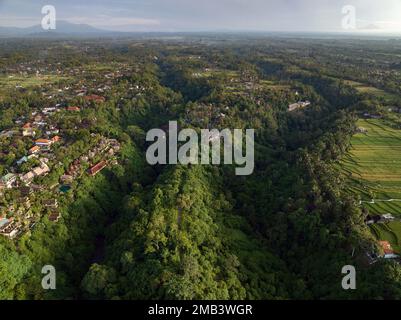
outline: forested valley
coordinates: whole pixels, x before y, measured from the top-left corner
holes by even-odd
[[[358,198],[346,191],[346,179],[338,172],[337,164],[351,147],[351,139],[357,129],[358,114],[366,110],[377,112],[375,99],[351,85],[348,81],[369,81],[369,85],[388,87],[383,76],[380,81],[366,75],[366,66],[359,59],[352,59],[355,48],[346,41],[336,40],[337,52],[333,52],[331,40],[256,39],[252,40],[192,39],[179,40],[123,40],[112,42],[73,40],[29,42],[6,40],[9,45],[0,47],[0,131],[10,130],[21,117],[26,120],[36,110],[59,104],[63,110],[52,114],[49,121],[60,129],[65,146],[55,146],[49,174],[34,181],[36,185],[54,185],[76,159],[98,145],[103,137],[118,141],[120,149],[115,162],[96,175],[82,174],[69,183],[70,191],[57,194],[61,217],[56,223],[47,217],[44,199],[55,197],[54,189],[45,189],[31,194],[31,216],[36,217],[34,226],[14,239],[0,237],[0,299],[301,299],[401,299],[401,266],[394,261],[380,260],[371,265],[366,257],[368,251],[380,254],[380,249],[365,223],[368,212],[358,205]],[[148,130],[168,125],[168,121],[178,121],[180,126],[197,130],[205,128],[255,128],[255,170],[251,176],[236,176],[233,165],[148,165],[145,155],[149,143],[144,139]],[[24,139],[1,135],[0,140],[0,174],[4,176],[30,145]],[[358,271],[358,290],[344,291],[341,286],[344,265],[354,265]],[[53,265],[57,272],[57,289],[45,291],[41,285],[43,265]],[[18,207],[19,191],[15,188],[4,192],[0,208]],[[288,105],[306,99],[311,105],[289,113]],[[377,54],[377,43],[367,41],[360,44],[369,48],[366,54]],[[401,102],[400,89],[393,85],[390,90],[395,103]],[[10,76],[21,77],[17,86],[8,87]],[[342,58],[341,70],[332,65],[333,56]],[[79,94],[82,89],[91,100]],[[399,48],[398,42],[386,45]]]

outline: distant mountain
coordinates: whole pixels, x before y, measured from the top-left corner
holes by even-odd
[[[49,37],[66,36],[98,36],[107,35],[124,34],[121,32],[115,32],[106,30],[98,29],[89,25],[85,24],[76,24],[65,21],[57,21],[55,30],[44,30],[41,25],[37,25],[30,27],[25,28],[11,27],[0,27],[0,37],[20,37],[33,36],[44,37],[51,36]]]
[[[378,26],[374,24],[370,24],[368,25],[367,25],[361,28],[358,29],[360,30],[380,30],[382,29]]]

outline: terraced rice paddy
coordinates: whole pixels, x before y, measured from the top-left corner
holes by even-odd
[[[349,153],[342,161],[342,168],[349,180],[349,189],[353,194],[360,195],[362,199],[361,205],[369,210],[370,214],[376,214],[380,215],[391,213],[397,218],[401,219],[401,130],[394,129],[385,124],[385,120],[368,119],[368,120],[358,120],[358,127],[367,130],[365,133],[358,133],[351,139],[352,147]],[[378,224],[371,226],[371,230],[379,240],[388,240],[393,246],[395,250],[399,251],[401,247],[401,222],[396,221],[386,224]]]
[[[372,199],[379,200],[374,203],[366,203],[362,204],[369,208],[371,212],[380,214],[389,213],[401,215],[401,130],[394,129],[388,126],[381,120],[370,120],[358,120],[358,126],[367,130],[367,133],[358,133],[352,139],[352,148],[349,153],[343,160],[343,169],[351,180],[353,182],[350,187],[353,192],[361,195],[363,201],[370,202]]]

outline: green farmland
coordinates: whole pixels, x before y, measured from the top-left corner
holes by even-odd
[[[365,133],[357,133],[351,140],[352,147],[348,154],[342,161],[342,169],[349,181],[349,191],[352,193],[361,197],[363,207],[368,209],[371,214],[381,215],[389,213],[400,219],[401,217],[401,130],[394,129],[385,124],[385,120],[359,120],[357,124],[359,128],[367,130]],[[401,222],[396,221],[386,224],[378,224],[371,226],[371,230],[378,240],[387,240],[392,244],[394,249],[399,252],[401,247]]]
[[[17,86],[20,86],[24,88],[29,88],[46,85],[58,82],[59,81],[68,79],[67,77],[63,77],[52,75],[42,75],[34,76],[32,75],[28,76],[12,75],[4,76],[0,77],[0,93],[8,92],[13,89]]]
[[[360,93],[364,93],[369,94],[376,97],[380,97],[384,98],[385,101],[390,102],[397,98],[397,96],[393,94],[372,86],[358,82],[349,80],[346,80],[345,83],[353,87]]]
[[[351,141],[352,147],[349,153],[343,160],[343,169],[351,180],[350,187],[351,191],[360,195],[363,201],[368,201],[362,204],[369,209],[371,213],[380,214],[390,213],[401,216],[401,130],[394,129],[386,125],[383,120],[370,120],[358,120],[358,127],[366,129],[367,133],[359,133],[354,136]],[[372,199],[375,200],[373,204]]]

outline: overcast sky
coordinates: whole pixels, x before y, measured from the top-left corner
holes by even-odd
[[[64,20],[76,23],[84,23],[110,30],[135,31],[214,31],[229,30],[236,31],[240,30],[269,31],[342,31],[342,8],[346,5],[353,5],[356,9],[356,25],[359,30],[392,31],[401,32],[401,0],[66,0],[0,0],[0,25],[23,27],[40,24],[42,18],[41,9],[43,5],[53,5],[56,9],[58,20]]]

